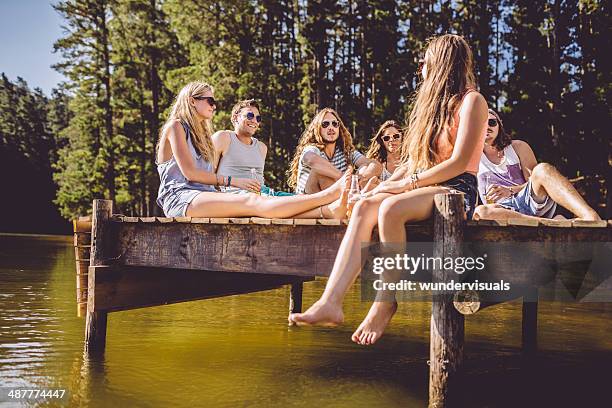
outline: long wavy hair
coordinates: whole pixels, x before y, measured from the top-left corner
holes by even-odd
[[[499,151],[501,151],[506,147],[511,144],[512,140],[511,136],[506,132],[501,119],[499,115],[496,111],[492,109],[488,109],[488,113],[492,114],[497,119],[498,125],[498,133],[492,145],[494,147]]]
[[[392,120],[387,120],[381,125],[375,135],[371,139],[370,147],[366,155],[367,158],[374,159],[384,164],[387,160],[387,150],[382,139],[383,133],[389,128],[393,127],[397,129],[401,134],[402,129],[396,121]]]
[[[190,98],[202,96],[207,92],[213,93],[214,88],[207,83],[199,81],[189,83],[182,88],[171,107],[171,111],[166,121],[160,131],[157,149],[159,150],[161,137],[176,120],[178,120],[188,125],[191,133],[192,143],[199,154],[211,163],[215,163],[215,151],[211,137],[214,132],[211,119],[199,120],[198,118],[195,106],[190,103]]]
[[[408,169],[411,173],[419,169],[429,169],[440,161],[436,147],[440,138],[446,138],[450,143],[450,130],[456,125],[454,116],[467,90],[475,88],[476,83],[473,71],[473,54],[468,44],[461,36],[447,34],[429,39],[424,58],[427,70],[426,78],[421,81],[413,98],[413,107],[408,117],[408,127],[404,135],[401,159],[402,163],[410,162]]]
[[[287,172],[289,186],[293,188],[297,186],[297,180],[300,158],[303,151],[306,146],[313,145],[322,151],[326,145],[321,134],[321,124],[326,114],[330,113],[335,117],[339,124],[339,136],[336,142],[336,148],[342,149],[348,162],[350,163],[350,157],[355,148],[352,141],[352,136],[340,118],[337,112],[330,108],[324,108],[317,113],[301,136],[289,169]]]

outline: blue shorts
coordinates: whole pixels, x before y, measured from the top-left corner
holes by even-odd
[[[442,186],[459,191],[464,193],[464,201],[465,211],[468,220],[472,218],[476,205],[478,192],[477,185],[477,177],[470,173],[463,173],[441,184]]]
[[[182,217],[186,216],[186,210],[188,206],[198,194],[203,192],[202,190],[190,189],[180,189],[167,195],[161,206],[166,217]]]
[[[555,213],[557,204],[548,196],[545,197],[544,201],[540,202],[536,200],[531,181],[529,181],[525,187],[512,197],[507,198],[496,203],[505,208],[513,210],[525,215],[547,218],[552,218]]]

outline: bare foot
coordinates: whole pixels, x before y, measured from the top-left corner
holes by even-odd
[[[288,318],[290,324],[295,324],[299,326],[308,325],[331,326],[331,327],[336,326],[342,323],[344,318],[342,308],[320,300],[312,305],[305,313],[291,313]]]
[[[325,190],[321,191],[331,196],[334,200],[340,198],[345,190],[349,190],[350,188],[352,172],[352,168],[350,166],[345,173],[341,177]]]
[[[554,216],[553,219],[558,220],[566,220],[567,218],[560,214],[558,214]]]
[[[584,214],[585,215],[581,217],[577,217],[576,220],[594,221],[598,221],[601,220],[601,219],[597,213],[593,210],[590,211]]]
[[[350,187],[350,180],[351,180],[348,176],[346,179],[347,182],[345,186],[346,188],[343,190],[339,199],[328,205],[327,205],[325,217],[333,219],[345,219],[347,214],[348,206],[348,199]]]
[[[351,337],[352,341],[361,345],[372,345],[380,338],[396,311],[398,306],[396,302],[374,302],[366,317]]]

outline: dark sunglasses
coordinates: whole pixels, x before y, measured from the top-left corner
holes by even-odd
[[[194,96],[193,98],[196,100],[206,100],[207,102],[210,106],[216,106],[217,104],[216,99],[215,101],[214,97],[195,96]]]
[[[491,127],[495,127],[499,124],[498,123],[497,119],[488,119],[488,126]]]
[[[381,138],[384,142],[388,142],[392,139],[394,140],[398,140],[401,138],[401,134],[399,133],[395,133],[397,134],[389,135],[385,135]]]
[[[330,123],[332,127],[337,128],[339,127],[339,123],[338,122],[334,120],[335,121],[324,121],[321,123],[321,127],[325,129],[326,128],[330,126]]]
[[[262,119],[261,115],[257,115],[257,116],[252,112],[248,112],[244,115],[248,120],[252,120],[251,121],[255,119],[258,122],[256,123],[260,123]]]

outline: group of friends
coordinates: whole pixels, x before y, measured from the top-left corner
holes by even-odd
[[[255,137],[262,120],[259,104],[254,100],[239,101],[232,109],[231,120],[234,129],[214,132],[211,121],[216,109],[213,86],[202,82],[190,82],[178,94],[168,119],[161,130],[156,157],[161,182],[157,201],[167,216],[297,218],[346,218],[349,204],[348,193],[353,173],[358,176],[362,196],[351,209],[349,222],[323,294],[306,312],[291,314],[288,321],[300,325],[337,325],[343,322],[342,300],[362,268],[361,243],[370,241],[373,229],[377,226],[381,243],[406,243],[406,223],[421,221],[432,216],[435,194],[453,191],[463,192],[467,218],[477,219],[553,217],[559,204],[581,219],[596,220],[600,218],[567,180],[550,164],[538,163],[530,146],[524,141],[511,139],[498,113],[488,107],[484,97],[478,92],[473,70],[473,56],[469,46],[461,36],[447,34],[430,39],[421,62],[421,79],[405,128],[392,120],[383,123],[371,140],[370,147],[365,156],[354,147],[351,135],[336,111],[327,107],[316,114],[302,135],[287,174],[293,192],[274,191],[265,184],[263,171],[268,147]],[[352,337],[353,342],[364,345],[373,344],[379,339],[397,309],[396,301],[376,301]]]

